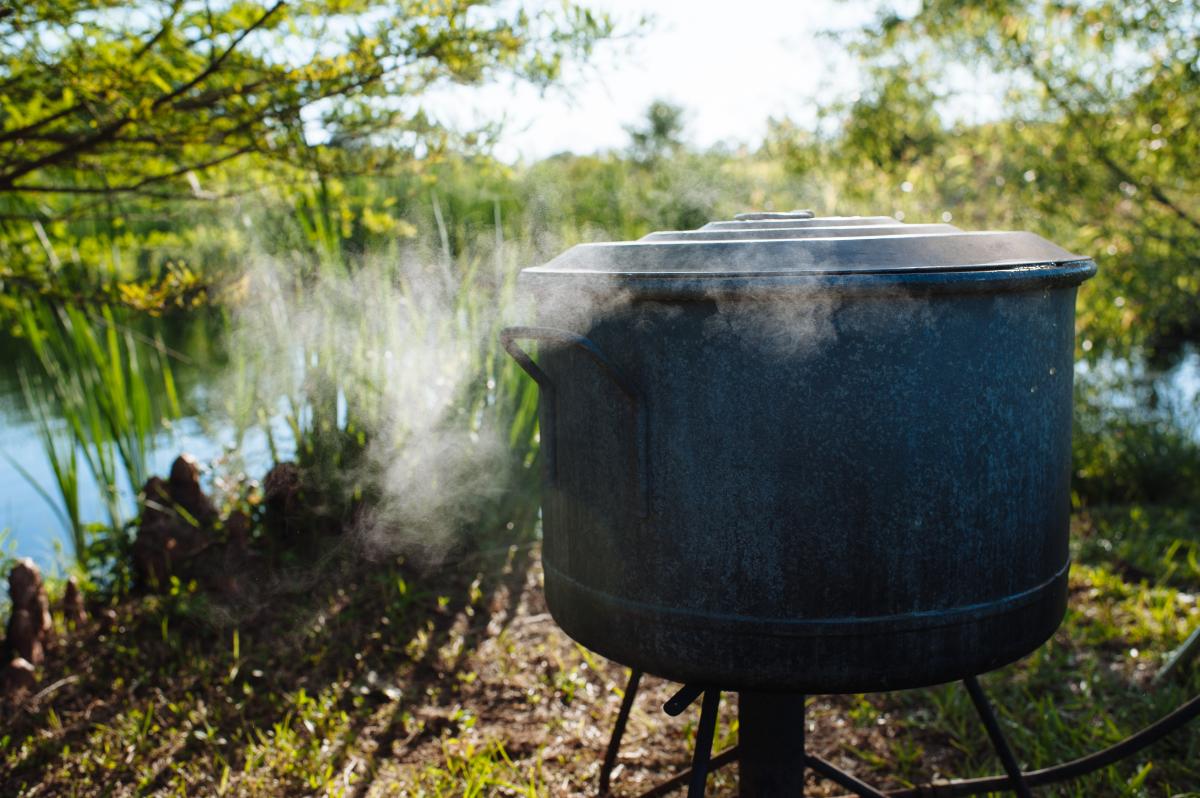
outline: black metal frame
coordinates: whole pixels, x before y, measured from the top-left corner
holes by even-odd
[[[815,754],[805,753],[799,763],[801,784],[805,767],[861,798],[958,798],[1009,789],[1021,798],[1032,797],[1031,788],[1080,777],[1128,758],[1200,716],[1200,696],[1196,696],[1156,722],[1103,750],[1056,766],[1027,772],[1021,770],[977,677],[971,676],[963,681],[1003,767],[1006,775],[925,784],[893,791],[880,791]],[[687,784],[689,798],[703,798],[708,774],[741,758],[736,745],[713,756],[711,750],[714,736],[721,689],[685,684],[663,707],[667,714],[677,717],[703,694],[703,700],[691,767],[641,793],[637,798],[660,798]],[[600,772],[598,798],[610,795],[611,777],[629,716],[643,675],[641,671],[632,669],[621,707]],[[798,728],[804,728],[802,701]]]

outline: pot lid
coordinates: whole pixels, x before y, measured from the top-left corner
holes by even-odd
[[[580,244],[544,265],[524,270],[528,277],[570,276],[614,279],[624,283],[737,283],[740,287],[757,282],[771,284],[868,281],[869,277],[929,281],[952,279],[952,275],[968,272],[1003,272],[1013,276],[1034,277],[1039,270],[1068,268],[1070,282],[1081,282],[1096,270],[1089,259],[1072,253],[1030,232],[967,232],[946,224],[906,224],[888,216],[816,217],[803,210],[784,214],[742,214],[736,220],[711,222],[694,231],[654,232],[638,241]]]

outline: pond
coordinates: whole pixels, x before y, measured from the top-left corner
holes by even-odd
[[[191,454],[203,465],[225,458],[259,479],[271,465],[271,442],[281,457],[290,457],[295,449],[291,431],[280,413],[269,419],[271,439],[261,424],[238,429],[221,403],[220,387],[227,360],[221,346],[225,325],[220,317],[204,314],[185,318],[151,320],[138,331],[139,340],[159,340],[169,362],[179,398],[179,414],[168,420],[147,448],[150,473],[166,476],[173,460],[181,453]],[[61,517],[62,500],[36,417],[29,410],[20,377],[22,369],[38,369],[25,341],[4,337],[0,345],[8,355],[0,366],[0,536],[0,544],[7,553],[33,558],[44,570],[61,573],[73,560],[71,537]],[[108,516],[97,482],[81,460],[79,464],[79,514],[85,523],[104,522]],[[119,482],[120,499],[127,518],[133,516],[137,486]],[[53,408],[45,408],[57,433],[66,431],[66,423]],[[212,475],[204,474],[206,484]]]

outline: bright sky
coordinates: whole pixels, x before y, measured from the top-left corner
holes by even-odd
[[[876,4],[868,1],[806,0],[742,0],[720,3],[702,0],[585,0],[586,4],[629,22],[647,14],[655,19],[641,37],[607,46],[587,69],[569,76],[570,95],[555,90],[545,97],[527,86],[500,85],[440,92],[427,107],[445,120],[462,124],[503,117],[509,120],[497,154],[506,160],[539,158],[562,151],[582,153],[623,146],[629,141],[625,127],[639,123],[651,101],[663,98],[686,108],[686,131],[692,143],[706,147],[719,142],[756,143],[761,140],[768,117],[787,115],[801,123],[811,121],[817,100],[854,91],[858,78],[851,61],[832,43],[817,36],[821,30],[851,28],[870,20]]]

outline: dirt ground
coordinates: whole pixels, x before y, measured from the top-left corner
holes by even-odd
[[[490,796],[595,796],[600,769],[630,671],[584,649],[559,630],[545,607],[538,547],[506,547],[444,564],[433,571],[399,563],[309,569],[307,577],[263,586],[251,611],[218,604],[201,591],[125,597],[74,629],[56,614],[57,632],[33,696],[0,709],[0,796],[335,796],[339,798]],[[1108,571],[1080,565],[1072,576],[1071,612],[1052,642],[1021,662],[982,679],[1001,714],[1001,721],[1026,767],[1042,767],[1096,750],[1162,716],[1195,693],[1200,673],[1153,691],[1146,685],[1155,663],[1137,652],[1176,645],[1200,616],[1193,594],[1171,587],[1134,586]],[[806,749],[881,789],[998,772],[999,766],[960,684],[924,690],[866,696],[810,697],[806,717]],[[661,708],[680,686],[648,675],[642,681],[612,778],[612,796],[634,798],[689,767],[700,702],[674,718]],[[1193,728],[1114,768],[1048,794],[1070,796],[1199,795],[1200,728]],[[737,696],[723,696],[713,753],[737,742]],[[735,762],[709,776],[709,798],[737,795]],[[809,773],[806,795],[839,796],[844,790]]]
[[[417,714],[425,726],[420,734],[395,742],[368,796],[420,791],[421,773],[432,763],[442,763],[450,752],[476,751],[498,741],[519,770],[540,772],[550,796],[596,796],[599,773],[630,673],[628,669],[581,648],[556,626],[544,603],[540,564],[534,559],[518,595],[496,597],[486,636],[459,668],[476,676],[457,686],[452,706],[428,705]],[[682,686],[650,675],[642,678],[612,776],[612,796],[637,796],[689,768],[701,701],[697,700],[679,717],[668,716],[662,706]],[[887,758],[899,731],[884,712],[871,709],[869,723],[849,719],[862,711],[861,697],[821,696],[808,700],[806,748],[877,786],[901,786],[886,775]],[[722,698],[713,752],[716,756],[736,743],[737,696],[727,692]],[[708,796],[736,796],[736,761],[716,770],[709,778]],[[846,791],[809,773],[808,795],[839,796]],[[922,765],[931,778],[941,777],[940,762],[952,759],[925,748]],[[465,715],[474,721],[466,729],[454,720]],[[668,794],[683,794],[686,784]]]

